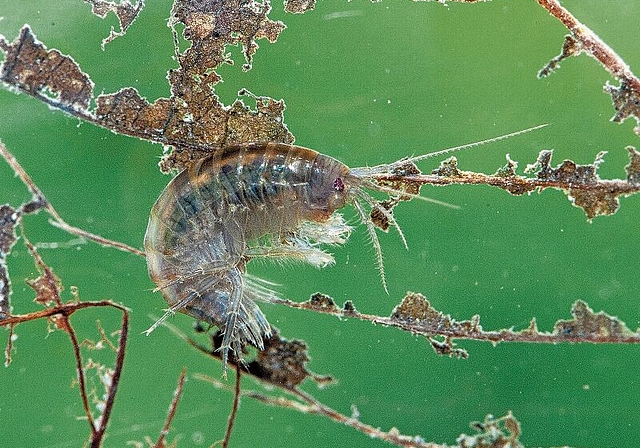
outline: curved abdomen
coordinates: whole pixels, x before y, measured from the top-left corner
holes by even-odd
[[[303,220],[319,221],[327,218],[331,212],[312,201],[314,182],[326,165],[340,164],[340,170],[345,172],[349,169],[333,159],[308,149],[284,144],[267,143],[241,145],[227,148],[199,161],[179,174],[169,183],[152,208],[144,243],[150,277],[162,292],[166,301],[178,310],[215,325],[225,332],[233,307],[233,297],[240,289],[237,324],[232,330],[234,340],[247,340],[258,347],[262,347],[262,337],[269,334],[270,326],[253,300],[256,294],[246,293],[244,277],[248,243],[267,235],[276,239],[295,231]]]

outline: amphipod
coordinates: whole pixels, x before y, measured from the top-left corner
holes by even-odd
[[[255,302],[273,300],[276,296],[269,288],[267,283],[248,274],[245,266],[250,259],[259,257],[296,258],[320,267],[333,263],[333,257],[319,248],[320,244],[343,244],[351,230],[337,211],[348,204],[353,204],[373,243],[383,284],[386,288],[380,247],[373,222],[367,210],[375,208],[385,216],[388,223],[397,228],[406,244],[399,227],[390,211],[378,206],[376,201],[364,190],[368,189],[404,197],[421,197],[375,182],[376,175],[398,174],[394,170],[407,164],[467,147],[498,140],[531,130],[537,127],[480,142],[436,152],[370,168],[349,168],[340,161],[307,148],[279,143],[248,143],[224,148],[198,161],[171,180],[152,208],[144,242],[149,274],[170,307],[166,314],[148,330],[147,334],[172,313],[181,312],[218,327],[223,335],[221,354],[225,370],[230,350],[239,358],[246,342],[262,350],[264,338],[271,336],[271,327]]]
[[[152,208],[144,243],[149,273],[169,305],[171,312],[180,311],[220,328],[223,334],[222,357],[225,366],[230,348],[238,357],[245,341],[262,350],[263,339],[271,334],[271,327],[256,304],[255,300],[270,300],[274,295],[263,283],[245,273],[247,260],[257,257],[293,257],[321,266],[331,263],[333,258],[316,247],[318,242],[333,243],[343,242],[350,229],[341,218],[331,215],[347,203],[349,170],[344,164],[309,149],[279,143],[263,143],[228,147],[200,160],[180,173],[169,183]],[[320,229],[302,223],[329,223],[329,234],[320,234]]]

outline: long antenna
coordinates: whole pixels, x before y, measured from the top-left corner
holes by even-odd
[[[547,123],[521,130],[491,138],[459,146],[448,148],[430,153],[409,158],[408,161],[415,162],[434,157],[440,156],[448,153],[496,142],[543,128],[550,124]]]
[[[494,137],[483,140],[444,149],[425,154],[407,158],[392,163],[375,166],[368,168],[355,168],[350,171],[357,175],[366,175],[377,174],[381,172],[386,172],[396,167],[401,166],[408,162],[415,163],[426,159],[440,156],[454,152],[487,144],[510,138],[543,128],[549,125],[548,123],[543,124]]]

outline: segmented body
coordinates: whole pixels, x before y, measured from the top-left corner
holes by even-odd
[[[342,180],[349,177],[349,169],[339,161],[306,148],[276,143],[238,145],[227,148],[199,161],[179,174],[170,182],[153,207],[144,241],[149,273],[173,311],[180,311],[219,327],[224,334],[222,350],[225,363],[230,348],[238,354],[244,341],[262,349],[263,338],[270,335],[271,327],[254,300],[268,299],[269,291],[254,282],[245,273],[246,262],[252,257],[277,256],[302,258],[308,261],[323,260],[323,254],[306,235],[299,235],[304,222],[326,223],[335,210],[344,206],[348,199]],[[338,224],[337,235],[350,231],[347,225]]]
[[[386,231],[389,226],[397,228],[406,248],[407,244],[391,210],[399,201],[418,198],[445,205],[450,205],[419,196],[419,189],[403,182],[419,172],[414,162],[525,133],[546,125],[542,125],[474,143],[442,150],[372,167],[349,168],[338,160],[306,148],[278,143],[249,143],[224,148],[197,162],[177,175],[167,186],[152,208],[144,243],[150,276],[170,306],[168,312],[146,332],[150,332],[168,316],[179,311],[219,327],[224,334],[221,348],[224,367],[231,349],[239,357],[244,343],[250,343],[261,350],[272,329],[255,301],[272,299],[277,296],[261,281],[246,273],[246,262],[255,257],[296,258],[320,267],[333,262],[333,257],[319,248],[319,243],[339,244],[345,241],[351,230],[337,211],[347,204],[354,205],[361,222],[365,225],[374,248],[383,285],[386,289],[381,248],[376,233],[376,227]],[[377,202],[367,193],[366,189],[391,194],[391,201]],[[376,216],[373,220],[365,206]]]

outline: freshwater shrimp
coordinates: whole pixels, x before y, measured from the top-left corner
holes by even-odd
[[[318,267],[324,267],[334,262],[333,256],[320,248],[320,244],[343,244],[352,230],[338,211],[349,204],[353,205],[372,242],[383,286],[386,291],[382,251],[370,212],[375,209],[397,230],[405,246],[406,240],[391,211],[380,205],[366,190],[378,191],[395,197],[429,199],[376,182],[375,175],[395,173],[401,167],[429,158],[518,135],[542,127],[538,126],[479,142],[403,159],[393,163],[370,167],[351,168],[334,158],[303,147],[279,143],[248,143],[226,147],[194,163],[171,180],[152,208],[144,241],[149,275],[170,307],[162,318],[147,330],[147,335],[172,313],[181,312],[218,327],[224,337],[220,348],[224,374],[231,350],[238,361],[246,342],[263,350],[263,340],[271,335],[272,328],[255,301],[272,301],[278,297],[268,282],[246,273],[247,262],[254,258],[298,259]]]

